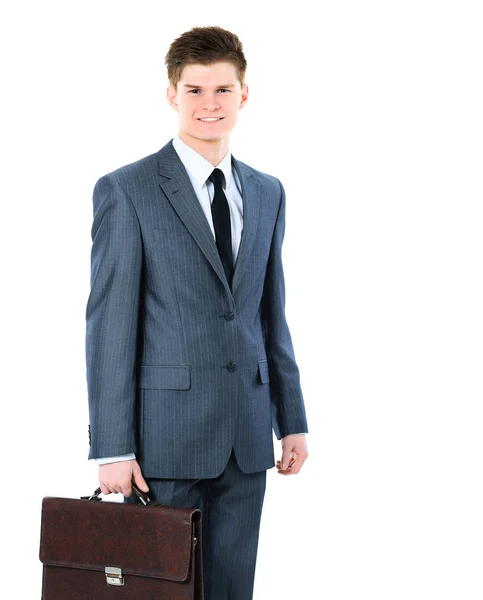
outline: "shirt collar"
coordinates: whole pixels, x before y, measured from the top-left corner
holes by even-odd
[[[212,172],[216,168],[221,169],[224,175],[226,184],[225,188],[226,190],[231,182],[232,175],[231,154],[229,148],[220,163],[215,168],[211,163],[195,150],[188,145],[178,135],[172,140],[173,146],[186,169],[196,183],[200,190]]]

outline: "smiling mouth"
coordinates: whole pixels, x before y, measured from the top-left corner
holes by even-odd
[[[221,121],[224,117],[219,117],[221,118],[197,118],[198,121],[209,123],[213,123]]]

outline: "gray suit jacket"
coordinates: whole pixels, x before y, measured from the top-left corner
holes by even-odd
[[[232,164],[241,180],[243,204],[243,229],[231,289],[225,275],[215,240],[184,166],[170,141],[160,151],[101,177],[94,187],[91,266],[91,288],[86,309],[86,364],[89,410],[89,459],[135,452],[145,477],[174,478],[212,478],[221,474],[233,447],[241,469],[247,473],[274,467],[272,427],[278,439],[288,434],[308,431],[297,363],[284,311],[285,294],[281,252],[285,225],[285,191],[279,180],[232,158]]]

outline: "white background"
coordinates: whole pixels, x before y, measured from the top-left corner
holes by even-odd
[[[284,252],[287,297],[286,310],[301,375],[309,422],[309,458],[300,476],[285,478],[270,470],[259,546],[255,599],[392,600],[479,600],[483,597],[482,424],[483,293],[482,280],[482,160],[483,156],[482,21],[479,2],[424,1],[244,2],[235,3],[87,1],[14,2],[0,14],[1,92],[2,423],[0,444],[3,450],[2,546],[9,554],[2,561],[2,588],[14,584],[18,598],[40,598],[41,566],[38,558],[42,496],[83,496],[97,488],[97,467],[88,460],[88,420],[85,372],[85,309],[89,287],[93,183],[103,174],[159,150],[177,131],[177,117],[166,103],[164,55],[173,39],[195,25],[219,25],[235,32],[244,42],[250,97],[229,144],[235,157],[282,180],[287,193],[287,222]]]

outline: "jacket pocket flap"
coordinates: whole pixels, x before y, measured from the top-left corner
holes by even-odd
[[[262,384],[268,383],[270,379],[269,374],[268,363],[267,359],[263,359],[265,360],[258,361],[258,365],[259,369],[260,379]]]
[[[140,365],[138,372],[138,381],[137,386],[141,388],[150,389],[167,389],[186,390],[190,388],[191,382],[191,366],[184,366]]]

